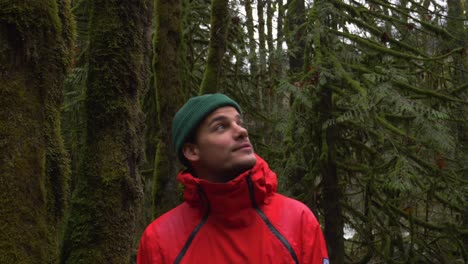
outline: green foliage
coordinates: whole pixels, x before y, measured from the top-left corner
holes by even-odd
[[[338,166],[339,185],[344,195],[342,202],[347,209],[342,211],[342,216],[357,232],[354,238],[346,240],[348,261],[388,260],[423,262],[433,258],[442,263],[448,259],[466,258],[466,249],[458,243],[462,237],[462,220],[466,183],[463,179],[466,169],[462,162],[466,157],[466,136],[461,136],[459,128],[466,126],[466,95],[463,83],[454,77],[466,75],[466,70],[453,71],[452,62],[466,47],[466,40],[446,51],[444,45],[460,38],[451,33],[442,19],[443,11],[436,4],[431,10],[414,2],[406,2],[407,8],[391,2],[369,1],[364,3],[339,1],[327,2],[318,1],[308,10],[308,21],[295,28],[288,24],[290,36],[298,36],[301,31],[308,47],[303,57],[308,59],[303,65],[301,73],[295,73],[274,83],[273,93],[276,98],[284,98],[277,102],[277,108],[267,108],[259,113],[252,113],[259,110],[255,98],[255,81],[248,82],[247,67],[236,69],[236,74],[226,78],[226,83],[233,86],[252,120],[251,136],[258,152],[265,156],[279,176],[281,190],[302,200],[314,210],[325,211],[323,200],[323,172],[320,164],[330,161]],[[291,56],[300,50],[300,39],[288,38],[288,50]],[[325,91],[332,91],[330,112],[323,111]],[[447,232],[442,215],[448,215],[457,232]],[[427,236],[448,236],[454,242],[445,248],[446,240],[440,239],[429,241]],[[266,122],[267,137],[264,134],[265,128],[258,126],[258,122]],[[297,1],[292,1],[288,11],[292,12]],[[386,241],[381,247],[376,245],[381,238]],[[428,13],[434,17],[432,21],[424,17]],[[334,142],[328,141],[333,133]]]
[[[179,9],[159,5],[155,10],[155,36],[171,26],[172,35],[155,37],[153,71],[149,93],[139,95],[145,102],[144,110],[147,116],[146,151],[148,160],[144,167],[146,184],[145,195],[155,202],[146,201],[147,222],[155,206],[158,214],[170,208],[161,208],[178,201],[173,194],[178,187],[173,179],[178,168],[170,151],[168,130],[174,112],[186,98],[199,92],[199,87],[215,81],[209,88],[228,94],[241,103],[254,147],[278,174],[280,191],[303,201],[314,211],[327,232],[333,229],[339,237],[329,240],[330,254],[343,262],[444,263],[468,260],[467,244],[466,162],[468,158],[466,128],[467,121],[466,34],[466,11],[461,1],[438,2],[430,1],[315,1],[309,5],[307,1],[288,1],[282,5],[275,1],[265,1],[265,9],[278,11],[278,39],[272,38],[248,12],[244,18],[244,9],[254,13],[253,1],[231,1],[221,23],[223,43],[214,43],[215,38],[209,34],[214,25],[210,19],[210,1],[186,0],[181,3],[182,26],[164,16]],[[74,9],[79,37],[76,49],[78,56],[73,62],[75,67],[66,82],[63,126],[68,149],[71,154],[73,175],[98,172],[103,164],[86,169],[83,162],[90,163],[94,158],[83,159],[82,153],[94,153],[89,148],[96,144],[83,137],[87,129],[91,137],[112,117],[126,111],[124,103],[110,99],[111,93],[93,91],[109,85],[122,92],[131,81],[121,86],[116,76],[128,76],[129,68],[107,65],[113,74],[96,74],[88,62],[97,63],[96,55],[104,61],[124,59],[126,53],[111,56],[116,49],[133,43],[126,34],[134,30],[142,34],[140,27],[131,24],[131,30],[122,31],[118,16],[106,17],[102,13],[93,18],[105,25],[99,32],[88,26],[87,13],[95,3],[85,0],[78,0]],[[117,205],[113,197],[98,205],[77,197],[73,204],[78,213],[73,215],[70,224],[76,228],[75,238],[85,249],[76,249],[76,257],[102,257],[103,251],[86,248],[111,235],[85,215],[87,210],[113,215],[119,211],[105,209],[105,203]],[[105,172],[110,178],[95,180],[109,188],[94,194],[89,192],[93,182],[75,182],[80,197],[90,196],[98,201],[115,187],[113,179],[123,172],[117,168]],[[90,55],[90,47],[98,36],[110,37],[115,34],[116,38],[100,46],[102,53]],[[43,25],[44,17],[31,16],[19,24],[20,33],[34,24]],[[25,43],[25,57],[34,59],[39,46],[33,40]],[[208,60],[215,44],[226,45],[215,62]],[[85,108],[102,121],[85,124]],[[345,227],[351,228],[353,236],[340,237],[339,232]],[[103,81],[90,88],[88,80],[96,80],[102,77]],[[120,11],[126,16],[131,11],[114,8],[105,11]],[[50,32],[62,32],[60,27],[52,26]],[[7,14],[5,19],[12,22],[15,17]],[[6,2],[1,2],[0,10],[6,10]],[[106,144],[103,148],[114,149],[114,144]],[[135,59],[144,60],[140,54],[133,54]],[[131,79],[140,84],[140,78]]]

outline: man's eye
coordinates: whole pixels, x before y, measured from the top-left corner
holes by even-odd
[[[225,125],[223,124],[219,124],[217,125],[213,128],[217,131],[221,131],[225,129]]]

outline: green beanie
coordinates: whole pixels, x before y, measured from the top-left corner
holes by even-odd
[[[236,108],[239,113],[241,113],[240,107],[234,100],[223,94],[207,94],[190,98],[180,110],[176,114],[172,123],[172,142],[179,159],[185,166],[189,165],[182,152],[182,147],[188,138],[203,120],[205,117],[218,108],[225,106],[232,106]]]

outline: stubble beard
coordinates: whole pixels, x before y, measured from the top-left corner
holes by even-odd
[[[231,168],[226,170],[222,175],[226,175],[227,176],[223,177],[223,182],[227,182],[235,178],[241,174],[251,169],[255,166],[256,162],[256,158],[252,161],[246,161],[240,164],[235,165]]]

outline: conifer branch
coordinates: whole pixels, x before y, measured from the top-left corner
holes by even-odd
[[[357,11],[351,6],[344,3],[340,1],[335,0],[334,3],[341,7],[345,8],[346,10],[350,11],[351,15],[347,14],[342,14],[347,20],[356,24],[366,29],[375,36],[380,38],[384,32],[377,27],[371,25],[357,18],[361,16],[361,12]],[[389,36],[388,41],[391,43],[404,48],[413,52],[423,57],[427,57],[427,55],[422,52],[418,49],[403,42],[397,40]],[[372,12],[371,14],[378,17],[383,18],[400,23],[402,22],[396,19],[377,12]],[[351,16],[355,14],[355,17]]]
[[[379,123],[384,127],[396,134],[406,138],[410,137],[403,131],[398,128],[392,124],[382,116],[376,114],[375,117],[378,122]]]
[[[467,88],[468,90],[468,82],[465,83],[458,87],[456,87],[452,93],[456,95],[466,90]]]
[[[345,71],[342,65],[336,57],[331,53],[329,55],[334,65],[338,70],[342,76],[353,89],[361,95],[364,96],[367,94],[365,89]]]
[[[468,104],[468,102],[459,99],[446,95],[438,93],[435,91],[422,89],[406,83],[400,81],[394,80],[392,80],[392,84],[393,83],[401,88],[402,88],[413,91],[413,92],[424,95],[434,97],[441,99],[464,104]]]
[[[447,37],[452,39],[456,39],[452,34],[442,28],[431,24],[419,19],[418,18],[413,16],[408,12],[403,11],[389,3],[378,0],[368,0],[378,5],[384,6],[396,12],[408,17],[419,23],[423,26],[444,37]]]
[[[385,54],[393,55],[393,56],[405,59],[423,60],[424,58],[412,55],[407,54],[402,52],[396,51],[392,49],[387,48],[384,46],[373,41],[368,40],[358,36],[344,32],[333,29],[330,29],[330,33],[331,32],[337,35],[347,38],[352,41],[356,42],[365,46],[372,49],[382,53]]]

